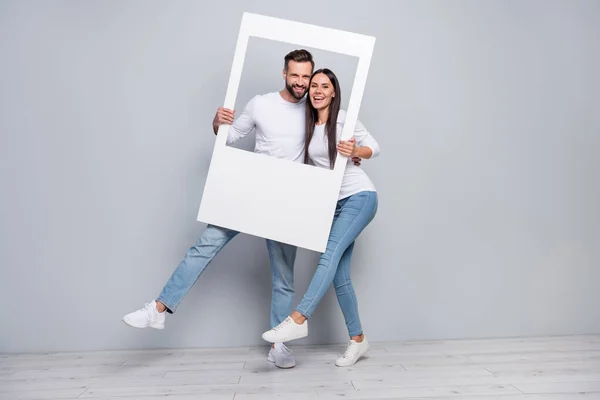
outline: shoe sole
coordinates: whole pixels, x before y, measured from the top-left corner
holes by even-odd
[[[275,340],[270,340],[264,333],[262,336],[263,340],[264,340],[271,343],[283,343],[303,338],[308,336],[307,332],[306,334],[297,335],[289,337],[287,337],[283,339],[280,338]]]
[[[288,366],[284,365],[280,365],[275,362],[276,367],[280,368],[281,369],[287,369],[294,368],[296,364],[295,363],[292,365]]]
[[[164,329],[164,325],[150,325],[142,326],[136,325],[130,322],[125,318],[123,318],[122,321],[127,325],[131,327],[139,329],[143,329],[148,327],[159,330]]]

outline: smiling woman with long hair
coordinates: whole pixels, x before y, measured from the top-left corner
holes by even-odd
[[[360,322],[357,300],[350,277],[351,258],[355,240],[376,215],[378,199],[375,187],[365,172],[353,163],[352,158],[357,157],[362,159],[376,157],[380,152],[378,144],[361,123],[357,121],[353,138],[347,141],[339,140],[342,132],[346,113],[340,109],[341,99],[341,92],[338,79],[330,69],[321,69],[314,72],[309,82],[309,99],[306,103],[306,120],[305,163],[311,163],[319,167],[333,169],[335,165],[337,153],[345,157],[338,160],[347,162],[326,250],[321,256],[318,265],[309,287],[302,300],[290,316],[277,326],[263,334],[263,339],[272,343],[288,341],[308,336],[307,321],[330,286],[334,285],[337,298],[346,322],[350,340],[344,355],[336,360],[336,366],[351,366],[370,349]]]

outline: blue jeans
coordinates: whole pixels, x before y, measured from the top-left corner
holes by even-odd
[[[310,318],[319,302],[333,283],[338,301],[345,319],[346,325],[350,336],[358,336],[363,333],[358,312],[358,304],[350,276],[350,270],[351,258],[355,240],[375,216],[378,205],[377,192],[363,191],[338,201],[326,249],[320,258],[319,263],[308,289],[296,310],[307,318]]]
[[[226,244],[240,232],[212,225],[208,225],[206,229],[195,245],[190,248],[162,290],[157,300],[166,305],[168,313],[174,313],[182,300],[208,265]],[[266,240],[272,271],[272,297],[270,322],[273,327],[279,324],[291,313],[294,295],[293,282],[294,277],[293,270],[297,248],[294,246],[270,240]]]

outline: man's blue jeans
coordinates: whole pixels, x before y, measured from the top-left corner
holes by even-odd
[[[164,304],[170,313],[174,313],[182,300],[208,265],[226,244],[240,232],[212,225],[208,225],[206,229],[195,245],[190,248],[164,287],[157,300]],[[272,271],[272,297],[270,321],[272,328],[282,322],[292,311],[294,294],[293,283],[294,278],[293,269],[297,247],[271,240],[266,240]]]

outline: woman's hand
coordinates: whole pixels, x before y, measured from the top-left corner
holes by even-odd
[[[337,147],[339,153],[346,157],[357,157],[356,150],[356,143],[355,138],[351,138],[349,141],[340,140]]]

